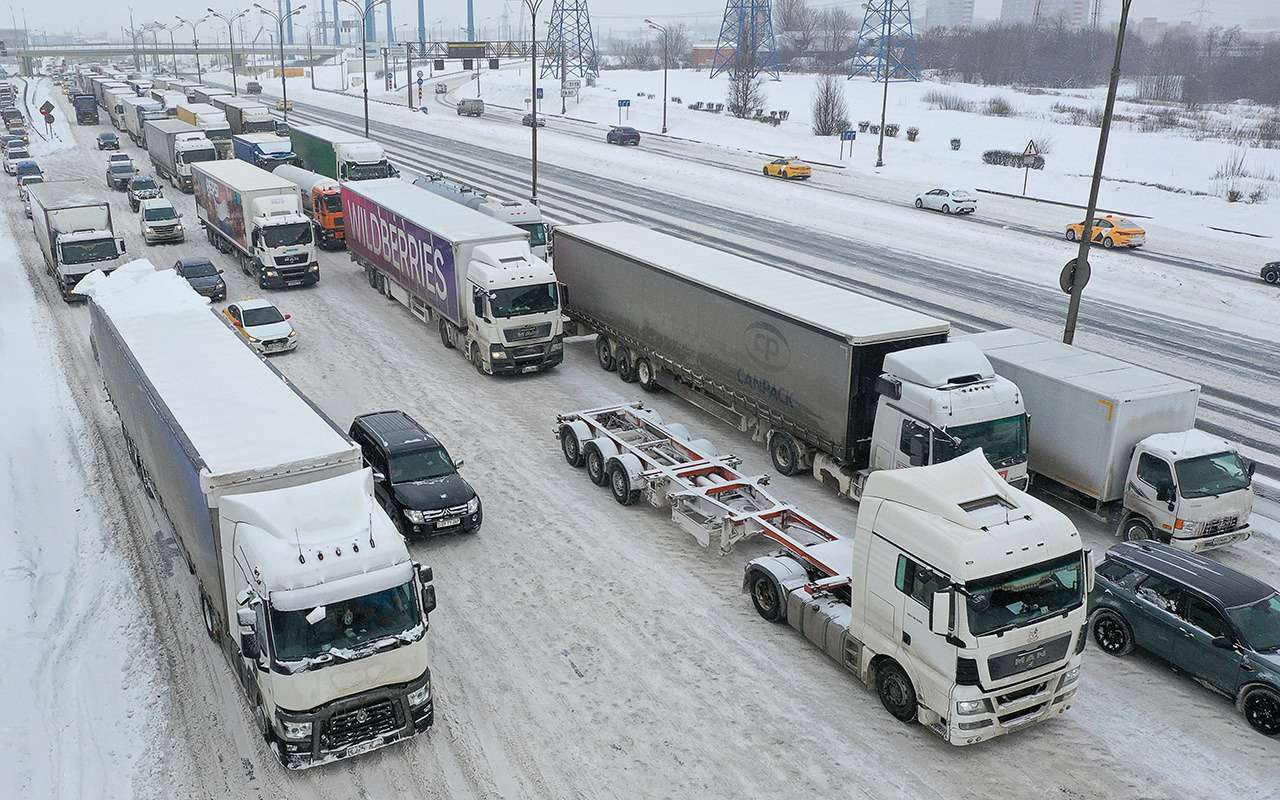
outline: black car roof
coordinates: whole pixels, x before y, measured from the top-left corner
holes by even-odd
[[[1215,599],[1228,608],[1252,603],[1276,593],[1274,588],[1259,580],[1199,554],[1180,550],[1169,545],[1151,541],[1121,543],[1108,550],[1108,557],[1129,563],[1145,572],[1156,574],[1199,591]]]
[[[390,410],[361,415],[355,418],[354,422],[378,440],[384,448],[391,452],[420,449],[424,446],[429,447],[439,447],[439,441],[404,412],[397,410]]]
[[[175,268],[202,265],[212,265],[211,259],[204,257],[190,257],[186,258],[180,259],[174,263]]]
[[[102,139],[103,138],[118,138],[117,134],[113,132],[103,132],[98,134],[98,138]]]

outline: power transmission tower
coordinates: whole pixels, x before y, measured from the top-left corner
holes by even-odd
[[[319,22],[320,44],[324,45],[328,44],[328,32],[327,9],[324,0],[320,0],[319,4],[319,14],[320,18]]]
[[[1096,33],[1100,30],[1100,24],[1105,0],[1094,0],[1091,12],[1090,23],[1090,28],[1091,32]]]
[[[731,81],[737,81],[742,74],[749,80],[762,73],[768,74],[773,80],[778,80],[776,45],[771,16],[771,0],[727,0],[722,25],[713,59],[710,77],[714,78],[725,71],[729,72]]]
[[[1197,27],[1201,28],[1205,28],[1205,19],[1212,16],[1213,13],[1209,6],[1209,0],[1202,0],[1200,5],[1197,10],[1191,13],[1190,16],[1195,17]]]
[[[554,0],[544,46],[544,57],[538,77],[565,77],[570,75],[599,77],[599,61],[592,32],[587,0]],[[532,36],[536,40],[536,30]]]
[[[1043,0],[1035,0],[1032,18],[1032,28],[1038,28],[1041,21],[1042,11],[1042,4]]]
[[[917,48],[912,26],[909,0],[871,0],[866,5],[866,10],[851,66],[850,77],[868,76],[877,81],[918,81]]]

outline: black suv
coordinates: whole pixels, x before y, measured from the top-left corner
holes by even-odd
[[[1234,701],[1252,727],[1267,736],[1280,736],[1280,593],[1267,584],[1196,553],[1151,541],[1121,543],[1109,549],[1106,560],[1098,566],[1095,590],[1089,595],[1090,625],[1098,648],[1113,656],[1123,656],[1137,646],[1170,663],[1176,669]]]
[[[606,142],[612,144],[626,145],[630,144],[635,145],[640,145],[640,133],[635,128],[624,126],[610,128],[606,135]]]
[[[120,150],[120,141],[117,134],[110,132],[104,132],[97,135],[97,148],[99,151],[106,150]]]
[[[455,462],[440,442],[405,413],[400,411],[384,411],[357,416],[352,423],[349,436],[361,447],[366,464],[373,469],[376,497],[401,532],[407,535],[459,530],[468,532],[480,529],[483,515],[481,501],[472,486],[456,472],[463,462]]]

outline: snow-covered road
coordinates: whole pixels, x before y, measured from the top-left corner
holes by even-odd
[[[124,455],[118,420],[105,402],[87,341],[85,307],[64,305],[46,277],[20,205],[7,189],[0,200],[16,243],[2,320],[44,331],[18,340],[65,376],[67,403],[50,403],[31,366],[22,368],[21,384],[40,394],[6,416],[44,409],[46,424],[72,443],[101,442],[78,478],[48,482],[30,458],[13,501],[17,519],[39,519],[66,504],[56,491],[88,486],[101,501],[86,507],[107,549],[79,562],[76,590],[109,583],[131,591],[70,606],[63,629],[24,645],[40,654],[28,672],[50,690],[3,696],[21,710],[18,733],[35,739],[33,769],[40,771],[53,756],[87,764],[126,733],[92,721],[128,705],[147,749],[140,762],[114,764],[117,797],[248,797],[757,798],[819,793],[872,798],[1055,796],[1075,798],[1276,797],[1276,743],[1253,733],[1230,704],[1142,655],[1114,661],[1090,649],[1077,705],[1060,719],[977,747],[957,749],[886,716],[876,697],[788,629],[763,622],[739,590],[743,563],[765,548],[752,542],[724,559],[702,551],[659,511],[621,506],[564,463],[551,432],[555,413],[634,397],[635,388],[596,368],[588,341],[570,342],[564,365],[549,374],[512,381],[482,377],[399,306],[375,294],[342,252],[321,255],[322,282],[313,289],[270,294],[302,331],[299,349],[272,362],[341,425],[359,412],[403,408],[448,443],[486,503],[485,527],[479,534],[413,542],[414,556],[434,567],[440,600],[430,634],[439,713],[428,735],[348,762],[299,774],[283,772],[256,738],[233,678],[201,628],[193,583]],[[144,247],[123,195],[112,193],[113,212],[133,254],[164,263],[199,253],[224,266],[232,300],[260,293],[199,235],[191,197],[170,191],[193,235],[184,245]],[[747,471],[768,472],[767,455],[746,437],[666,395],[645,396],[661,413],[744,458]],[[852,529],[856,509],[808,479],[778,479],[776,492],[834,525]],[[1280,583],[1280,550],[1274,529],[1220,556],[1225,562]],[[80,149],[48,156],[49,176],[102,181],[91,138],[100,128],[74,128]],[[98,650],[139,654],[128,666],[130,684],[158,683],[140,706],[125,692]],[[59,602],[62,555],[42,562],[27,591],[42,603]],[[602,203],[615,186],[591,187],[579,201],[565,175],[550,175],[556,205]],[[99,676],[95,703],[47,705],[75,681],[76,673]],[[96,792],[45,781],[14,796],[80,798]],[[1095,550],[1115,541],[1091,516],[1069,511]],[[102,604],[138,625],[119,630],[91,623]],[[38,532],[67,548],[66,522]],[[687,203],[665,210],[654,210],[674,218],[698,211]],[[80,732],[53,745],[50,738],[70,728]],[[93,526],[81,521],[75,532],[84,542]],[[24,279],[36,292],[10,290]],[[35,726],[49,709],[48,731]]]

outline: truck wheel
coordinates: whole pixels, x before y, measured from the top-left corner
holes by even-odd
[[[610,467],[608,472],[610,488],[615,500],[620,504],[625,506],[633,504],[639,498],[639,491],[632,489],[629,475],[626,469],[622,464],[615,461]]]
[[[568,464],[574,467],[582,467],[584,459],[581,446],[577,436],[569,425],[565,423],[559,430],[562,451]]]
[[[781,474],[788,477],[792,476],[800,472],[800,453],[795,441],[790,434],[779,432],[771,436],[769,450],[772,462],[776,470]]]
[[[595,347],[598,362],[601,368],[606,371],[613,371],[617,369],[617,361],[613,354],[610,342],[607,337],[602,334],[597,336]]]
[[[604,458],[597,444],[590,442],[584,448],[586,467],[588,476],[593,483],[598,486],[604,486],[610,481],[610,477],[606,470]]]
[[[903,722],[909,723],[916,720],[918,711],[918,702],[916,693],[910,679],[895,661],[887,660],[879,666],[876,672],[876,684],[877,692],[886,710],[893,716]]]
[[[470,360],[479,374],[486,375],[480,353],[478,343],[472,342],[470,349]]]
[[[1266,283],[1274,285],[1280,282],[1280,268],[1270,269],[1261,275]]]
[[[635,376],[642,389],[649,392],[656,392],[661,388],[656,380],[656,373],[652,366],[650,361],[646,358],[640,358],[635,361],[634,370]]]
[[[254,707],[253,714],[255,726],[265,742],[270,745],[272,742],[272,734],[271,725],[264,708],[260,697],[256,697],[254,703]]]
[[[1275,736],[1280,735],[1280,695],[1268,688],[1260,687],[1249,692],[1244,699],[1243,708],[1246,719],[1255,730],[1267,736]]]
[[[1122,527],[1123,540],[1128,541],[1140,541],[1147,540],[1152,538],[1152,529],[1147,521],[1139,517],[1131,517],[1129,520],[1125,521]]]
[[[455,345],[446,320],[441,318],[439,322],[439,331],[442,344],[447,349],[454,349]]]
[[[207,634],[212,641],[217,642],[220,640],[220,633],[216,623],[216,617],[211,604],[206,593],[201,589],[200,596],[202,617]]]
[[[1113,610],[1104,608],[1097,611],[1090,621],[1090,626],[1095,642],[1101,650],[1109,655],[1119,657],[1127,654],[1133,650],[1133,636],[1131,628],[1123,617]]]
[[[617,355],[617,374],[623,382],[632,383],[636,382],[635,366],[629,351],[625,349],[620,349]]]
[[[782,607],[780,595],[778,588],[772,576],[765,571],[758,569],[752,573],[750,588],[753,605],[760,616],[767,621],[774,622],[780,620]]]

